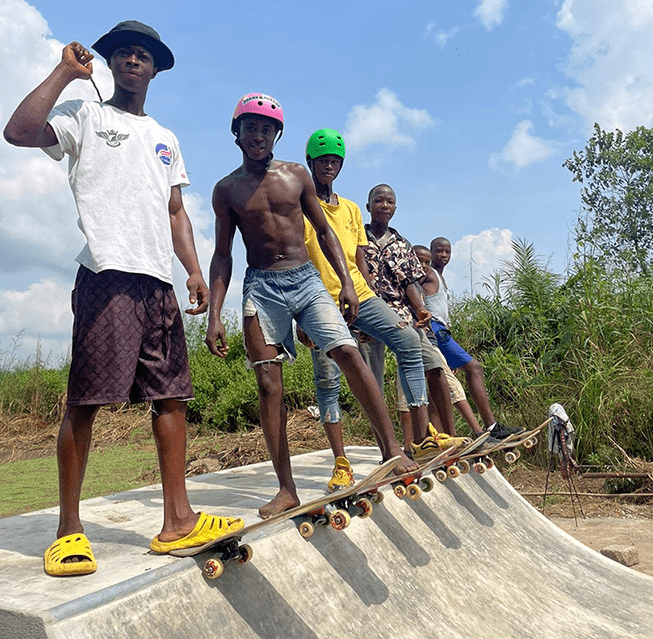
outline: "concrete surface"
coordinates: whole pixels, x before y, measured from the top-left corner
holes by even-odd
[[[651,639],[653,635],[653,579],[613,562],[581,544],[549,522],[516,493],[495,469],[483,475],[470,474],[441,484],[417,502],[402,501],[389,494],[368,520],[355,519],[344,533],[320,527],[309,541],[301,538],[291,521],[261,529],[247,541],[254,547],[255,558],[246,565],[229,564],[221,578],[208,582],[199,569],[208,555],[182,559],[148,553],[149,539],[159,531],[162,514],[160,485],[82,502],[82,516],[100,568],[91,576],[52,579],[42,571],[42,554],[52,540],[57,521],[56,508],[0,519],[0,638],[5,639],[161,638],[182,639],[230,637],[272,639],[332,637],[407,638],[446,638],[536,639],[581,637],[585,639]],[[269,462],[188,479],[189,494],[195,507],[212,513],[244,516],[247,522],[256,519],[256,509],[276,492],[276,479]],[[302,497],[309,500],[323,492],[333,462],[329,451],[294,457],[293,468]],[[356,447],[347,449],[357,475],[362,478],[379,460],[378,449]]]

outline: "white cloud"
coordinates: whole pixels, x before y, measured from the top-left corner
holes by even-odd
[[[611,130],[617,128],[627,131],[640,125],[649,126],[653,125],[653,76],[650,62],[653,56],[653,41],[650,36],[653,25],[653,3],[649,0],[626,0],[616,3],[612,0],[564,0],[557,16],[557,27],[569,35],[572,43],[565,70],[575,86],[568,88],[566,95],[566,104],[584,118],[588,129],[596,121],[605,129]]]
[[[482,0],[476,8],[473,15],[479,20],[488,31],[502,24],[506,10],[508,6],[508,0]]]
[[[25,329],[24,317],[29,314],[30,318],[28,329],[32,333],[50,335],[69,334],[72,323],[72,317],[70,297],[71,293],[67,287],[49,279],[45,279],[29,286],[26,291],[5,290],[0,292],[0,330],[15,332]]]
[[[426,37],[433,39],[442,50],[446,46],[447,42],[456,36],[460,30],[459,27],[453,27],[447,31],[441,30],[435,31],[436,23],[432,22],[427,25],[426,32]]]
[[[454,27],[448,31],[439,31],[434,37],[435,42],[441,47],[439,48],[444,48],[448,41],[452,39],[456,36],[459,31],[459,27]]]
[[[54,162],[43,154],[39,155],[30,155],[16,166],[14,172],[7,177],[0,177],[0,192],[3,198],[17,200],[29,195],[41,195],[59,191],[68,187],[67,175],[62,165]],[[7,169],[3,167],[4,172],[8,173]]]
[[[345,136],[348,148],[354,151],[359,151],[373,145],[394,146],[405,146],[411,148],[415,145],[414,132],[433,126],[436,122],[432,116],[424,109],[409,108],[402,104],[396,94],[384,87],[377,93],[375,102],[370,105],[355,105],[348,114]]]
[[[490,155],[489,166],[493,169],[498,169],[505,166],[520,169],[538,161],[544,160],[554,152],[553,144],[530,134],[534,124],[528,120],[523,120],[518,124],[509,141],[501,152]]]
[[[40,265],[59,270],[66,268],[72,272],[74,268],[72,259],[84,243],[76,224],[77,215],[66,177],[66,162],[57,163],[48,158],[41,150],[17,148],[1,141],[0,146],[0,266],[0,272],[13,273]],[[0,78],[3,89],[0,95],[0,128],[4,125],[20,101],[47,76],[60,60],[64,44],[50,37],[50,31],[46,22],[37,10],[22,0],[4,0],[0,5]],[[96,99],[95,91],[89,82],[75,81],[64,90],[60,100],[75,98]],[[103,61],[95,59],[94,63],[94,78],[104,95],[110,95],[112,84],[110,73]]]
[[[208,269],[215,249],[214,232],[215,217],[213,211],[209,209],[206,200],[198,194],[184,191],[183,195],[184,207],[192,224],[196,249],[200,265],[202,266],[205,280],[210,285]],[[242,279],[239,275],[245,271],[245,258],[243,245],[239,243],[234,243],[233,254],[233,270],[232,277],[223,306],[223,313],[240,315],[242,284]],[[175,259],[173,263],[173,276],[175,290],[181,309],[189,308],[188,293],[186,286],[187,274],[179,260]]]
[[[509,229],[490,228],[475,235],[466,235],[452,245],[452,258],[445,271],[445,278],[450,289],[457,295],[468,293],[473,285],[473,294],[488,294],[483,283],[501,268],[502,261],[512,259],[513,255],[512,243],[513,235]]]

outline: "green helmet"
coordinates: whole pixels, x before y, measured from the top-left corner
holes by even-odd
[[[343,138],[336,130],[327,128],[315,131],[310,137],[307,143],[306,150],[307,157],[311,159],[315,159],[322,156],[331,154],[339,156],[344,160],[345,156],[345,146]]]

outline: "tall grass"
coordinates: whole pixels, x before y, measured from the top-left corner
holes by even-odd
[[[565,407],[578,431],[578,457],[602,463],[612,456],[611,437],[631,455],[653,460],[653,279],[647,275],[630,276],[607,272],[591,259],[576,263],[568,276],[563,279],[550,272],[525,241],[514,242],[515,256],[488,282],[489,298],[478,296],[458,302],[452,310],[454,336],[484,366],[487,390],[497,418],[510,424],[531,426],[544,421],[549,404],[557,401]],[[258,423],[258,392],[254,371],[246,369],[244,344],[234,317],[227,319],[229,354],[224,360],[210,354],[204,343],[205,319],[190,318],[186,327],[195,398],[189,405],[189,420],[204,430],[239,430]],[[38,359],[0,368],[0,417],[27,415],[51,423],[60,420],[65,398],[67,366],[49,367]],[[302,408],[316,403],[310,352],[298,343],[296,364],[284,367],[285,402],[290,407]],[[341,400],[347,427],[369,432],[367,421],[343,378]],[[396,366],[391,354],[386,355],[386,402],[396,420]]]
[[[500,408],[505,418],[526,426],[543,420],[548,405],[557,401],[565,407],[577,429],[579,457],[603,461],[611,455],[610,436],[632,455],[653,459],[652,406],[650,399],[653,394],[653,280],[648,276],[621,278],[615,274],[609,275],[597,264],[591,261],[576,264],[570,276],[562,283],[539,262],[531,245],[519,241],[514,243],[515,259],[507,263],[494,280],[495,295],[490,299],[479,297],[463,301],[455,307],[453,333],[484,366],[491,402]]]

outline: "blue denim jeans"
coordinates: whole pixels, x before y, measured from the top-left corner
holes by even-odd
[[[279,359],[289,359],[292,363],[296,356],[292,326],[293,318],[320,349],[326,352],[338,346],[345,344],[356,346],[356,342],[351,336],[347,325],[329,293],[324,286],[317,270],[310,261],[300,266],[284,270],[264,270],[248,267],[243,284],[243,318],[257,315],[266,344],[279,346],[283,351]]]
[[[397,315],[384,301],[376,296],[361,303],[358,317],[353,326],[387,345],[396,354],[401,384],[405,391],[409,407],[427,404],[427,394],[422,357],[422,350],[419,336],[416,331]],[[340,414],[338,402],[340,387],[340,370],[336,363],[323,352],[314,350],[312,354],[314,367],[314,378],[321,420],[327,423],[339,422]]]

